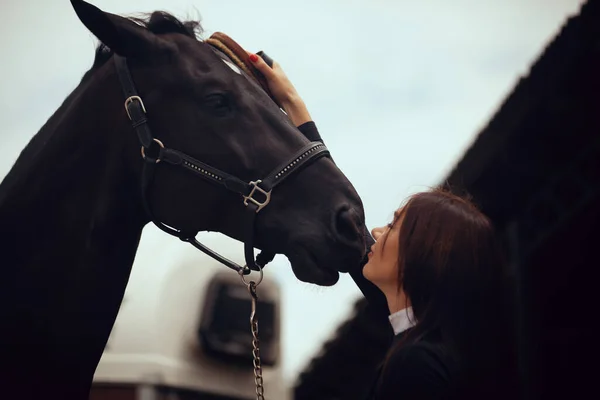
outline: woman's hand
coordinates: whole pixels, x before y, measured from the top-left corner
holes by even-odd
[[[293,85],[277,62],[273,61],[273,68],[269,67],[262,58],[254,54],[250,53],[249,58],[253,64],[263,75],[267,81],[270,90],[272,95],[279,103],[288,116],[297,127],[312,120],[307,108]]]

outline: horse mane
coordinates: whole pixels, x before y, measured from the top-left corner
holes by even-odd
[[[192,20],[182,21],[166,11],[156,11],[150,14],[146,14],[144,17],[128,17],[127,19],[133,23],[146,29],[155,34],[159,35],[163,34],[176,33],[184,35],[200,41],[204,30],[199,20]],[[95,70],[105,64],[113,54],[112,50],[104,43],[100,42],[96,49],[95,59],[91,70]]]

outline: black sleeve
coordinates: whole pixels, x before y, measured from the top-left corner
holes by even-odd
[[[451,387],[446,365],[444,365],[441,356],[427,346],[417,345],[411,345],[404,349],[399,350],[392,355],[382,375],[376,398],[380,400],[437,400],[449,398]]]
[[[369,312],[379,314],[387,319],[389,314],[389,310],[386,298],[380,290],[363,276],[362,271],[364,266],[368,261],[367,254],[374,243],[374,241],[366,225],[364,231],[366,246],[363,260],[354,268],[349,271],[350,275],[367,300],[368,304]],[[312,120],[297,127],[310,141],[320,141],[324,143],[315,124]]]
[[[315,123],[313,121],[309,121],[297,127],[303,134],[306,137],[311,141],[320,141],[324,143],[319,133]]]

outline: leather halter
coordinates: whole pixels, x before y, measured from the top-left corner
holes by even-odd
[[[117,72],[125,98],[125,109],[140,142],[142,157],[144,161],[141,184],[143,205],[147,214],[155,225],[163,231],[191,244],[201,251],[239,273],[249,274],[251,270],[260,270],[275,257],[274,253],[261,252],[254,260],[254,226],[256,214],[269,204],[272,190],[293,173],[321,157],[330,155],[323,142],[315,141],[301,148],[284,163],[278,166],[263,179],[247,182],[195,159],[183,152],[165,147],[161,141],[153,136],[147,120],[145,106],[136,89],[125,58],[115,54],[114,59]],[[183,169],[203,179],[240,195],[246,208],[244,215],[244,250],[246,265],[242,266],[218,254],[199,242],[195,237],[198,232],[186,232],[167,225],[156,219],[148,201],[148,191],[152,184],[155,170],[160,162],[165,162]]]

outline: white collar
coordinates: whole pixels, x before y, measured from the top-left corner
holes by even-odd
[[[398,311],[388,316],[390,323],[392,326],[395,335],[397,335],[402,332],[403,332],[412,327],[416,324],[413,313],[412,307],[409,307]]]

